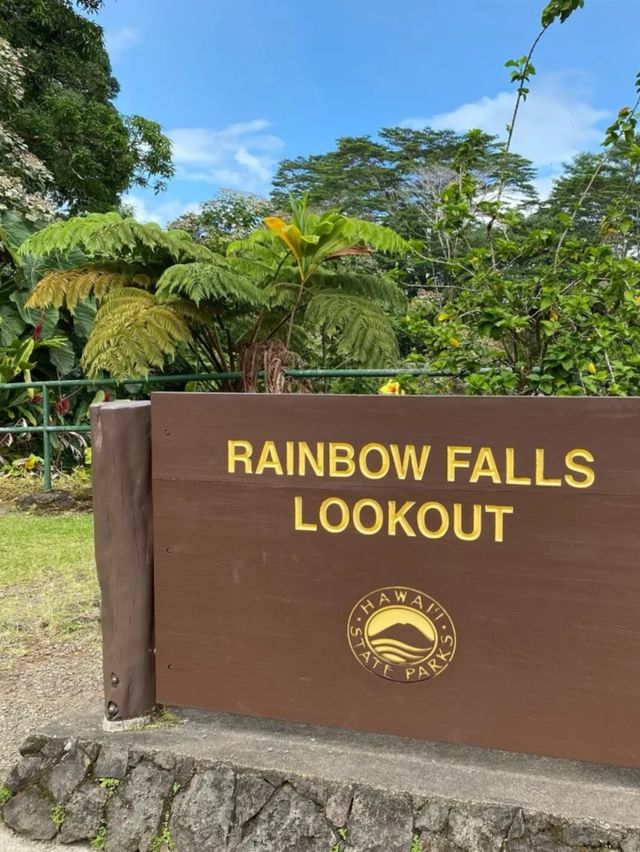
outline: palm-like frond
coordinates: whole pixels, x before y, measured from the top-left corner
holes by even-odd
[[[164,231],[156,223],[142,224],[131,218],[124,218],[116,213],[99,214],[95,213],[52,224],[27,239],[20,247],[18,254],[21,259],[29,257],[63,256],[70,251],[81,251],[89,260],[96,261],[115,258],[130,259],[134,258],[179,263],[208,260],[212,255],[209,249],[195,242],[187,232],[176,230]]]
[[[401,309],[405,304],[406,298],[396,283],[388,277],[380,274],[362,273],[340,269],[332,270],[321,268],[314,273],[308,284],[309,288],[314,291],[338,291],[364,298],[395,309]]]
[[[180,309],[170,302],[158,303],[152,293],[136,288],[124,287],[108,292],[96,316],[96,321],[82,356],[82,365],[90,377],[94,377],[101,371],[105,371],[118,378],[147,375],[152,367],[161,368],[168,358],[173,357],[178,344],[189,339],[190,335],[188,325],[180,314]]]
[[[324,328],[327,334],[336,337],[340,354],[351,361],[360,363],[366,366],[379,366],[396,362],[399,356],[397,342],[391,322],[382,309],[367,299],[338,291],[320,291],[313,296],[306,307],[304,318],[305,322],[318,328]]]
[[[72,313],[79,302],[87,299],[92,295],[101,300],[110,290],[131,285],[147,287],[151,283],[148,276],[131,274],[98,267],[82,267],[77,269],[63,270],[53,270],[45,274],[36,286],[26,303],[25,308],[67,307]]]
[[[214,262],[182,264],[172,266],[164,272],[159,281],[156,294],[160,302],[177,295],[189,298],[198,306],[204,302],[218,303],[226,308],[242,309],[260,306],[264,303],[263,293],[255,284],[239,272],[232,268],[224,258],[216,257]]]
[[[412,249],[411,244],[394,231],[378,224],[358,219],[345,217],[342,226],[342,234],[353,243],[361,242],[377,251],[393,255],[401,255],[409,253]]]

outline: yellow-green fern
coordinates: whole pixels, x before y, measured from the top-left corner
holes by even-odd
[[[91,378],[103,370],[118,378],[134,375],[147,375],[152,368],[161,368],[168,359],[172,358],[179,343],[189,339],[190,332],[179,308],[170,302],[158,303],[153,294],[137,288],[125,287],[108,292],[97,314],[95,323],[82,357],[82,366]]]

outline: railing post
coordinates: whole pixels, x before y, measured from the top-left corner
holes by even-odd
[[[102,614],[105,727],[108,731],[122,729],[149,717],[155,705],[155,676],[153,602],[153,532],[152,528],[150,402],[119,401],[93,405],[91,410],[93,494],[96,562],[102,598]]]
[[[42,386],[43,414],[43,453],[44,475],[44,488],[46,493],[52,491],[51,448],[51,434],[49,430],[50,422],[50,394],[48,385],[44,384]]]

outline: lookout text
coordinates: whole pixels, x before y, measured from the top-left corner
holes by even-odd
[[[260,477],[266,474],[310,480],[314,478],[344,480],[353,477],[366,480],[395,480],[435,484],[438,480],[431,471],[443,471],[446,484],[484,487],[507,486],[588,490],[596,482],[595,455],[585,448],[567,448],[560,464],[549,465],[544,448],[537,448],[524,456],[513,447],[368,443],[359,448],[348,442],[265,441],[257,444],[245,439],[228,439],[227,444],[227,471],[231,475]],[[293,494],[291,515],[294,529],[299,532],[340,534],[349,529],[366,536],[379,535],[417,537],[439,539],[449,536],[468,542],[487,536],[496,543],[504,543],[508,528],[508,518],[516,512],[513,504],[495,501],[487,503],[449,501],[405,499],[400,495],[395,499],[377,499],[371,496],[327,496],[312,510],[302,494]]]

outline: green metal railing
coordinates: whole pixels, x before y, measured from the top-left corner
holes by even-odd
[[[135,385],[141,386],[159,384],[185,384],[189,382],[207,382],[240,379],[243,375],[240,371],[199,374],[169,375],[157,375],[141,378],[80,380],[76,379],[33,382],[20,382],[0,384],[0,391],[9,390],[40,389],[42,397],[42,424],[35,426],[16,426],[0,427],[0,436],[4,434],[42,434],[43,448],[44,486],[46,491],[52,491],[52,473],[51,436],[55,433],[88,433],[91,429],[90,424],[51,425],[51,412],[50,391],[54,388],[112,388]],[[448,378],[456,375],[449,372],[433,371],[426,368],[399,368],[397,369],[290,369],[285,371],[288,377],[305,379],[340,378],[391,378],[401,375]]]

